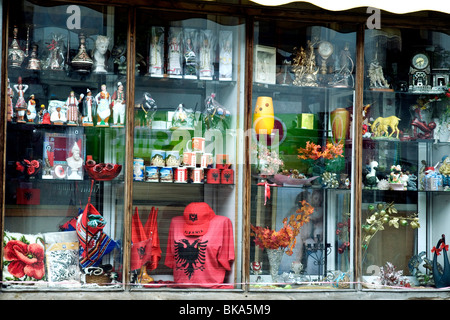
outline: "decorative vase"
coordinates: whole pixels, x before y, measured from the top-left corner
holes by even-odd
[[[350,115],[348,111],[344,108],[338,108],[330,113],[330,121],[333,139],[335,143],[342,143],[346,138],[350,123]]]
[[[273,101],[271,97],[262,96],[257,98],[253,119],[253,126],[255,131],[257,135],[260,134],[265,134],[270,135],[274,127],[274,114]]]
[[[269,263],[270,269],[270,274],[274,283],[276,283],[278,279],[278,275],[281,262],[282,258],[284,254],[284,249],[266,249],[268,256]]]

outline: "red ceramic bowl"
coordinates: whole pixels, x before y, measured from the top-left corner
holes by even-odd
[[[113,179],[118,176],[122,169],[122,165],[106,163],[102,163],[96,164],[94,160],[86,161],[85,168],[86,171],[91,178],[98,181],[108,181]]]

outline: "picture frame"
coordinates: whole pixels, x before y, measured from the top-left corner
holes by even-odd
[[[254,82],[262,83],[267,84],[276,84],[276,48],[260,45],[255,45],[254,68]]]

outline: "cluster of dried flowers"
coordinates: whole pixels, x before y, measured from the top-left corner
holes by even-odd
[[[251,234],[254,238],[255,244],[262,248],[271,249],[288,248],[285,252],[288,255],[292,255],[296,242],[296,238],[301,228],[305,223],[309,222],[310,216],[314,211],[314,209],[307,201],[303,200],[301,208],[297,209],[295,214],[293,214],[289,217],[286,217],[283,221],[283,227],[278,231],[273,230],[266,227],[265,228],[251,225],[252,232]]]

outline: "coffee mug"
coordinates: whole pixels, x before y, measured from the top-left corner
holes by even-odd
[[[204,152],[205,148],[205,138],[201,137],[194,137],[186,143],[186,151],[195,151]]]
[[[166,156],[165,163],[167,167],[176,167],[180,165],[181,164],[179,151],[166,151]]]
[[[196,153],[194,152],[184,152],[183,155],[183,162],[184,166],[191,167],[195,167],[196,165]]]

